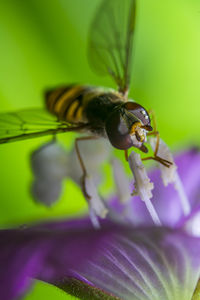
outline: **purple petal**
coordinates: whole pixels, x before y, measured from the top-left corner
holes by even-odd
[[[69,275],[72,268],[77,265],[81,265],[85,260],[95,252],[101,242],[102,237],[104,239],[112,233],[112,227],[99,231],[94,230],[88,220],[81,220],[76,222],[72,221],[65,224],[59,223],[44,225],[41,228],[37,227],[28,229],[8,230],[0,231],[0,294],[3,300],[15,299],[17,295],[21,295],[28,286],[30,282],[29,277],[39,278],[45,281],[55,280]]]
[[[93,258],[88,259],[86,263],[87,267],[83,266],[74,270],[74,276],[99,288],[115,295],[121,299],[150,299],[154,300],[177,299],[191,299],[200,273],[200,260],[199,253],[200,241],[186,236],[180,233],[161,230],[155,229],[134,230],[127,230],[126,235],[114,233],[110,240],[106,240]]]
[[[0,232],[0,260],[1,264],[0,275],[0,294],[3,300],[15,299],[22,294],[29,285],[31,277],[55,284],[67,290],[64,285],[69,285],[72,279],[94,290],[103,291],[112,299],[112,295],[121,299],[165,300],[170,299],[191,299],[195,287],[200,274],[200,239],[188,236],[180,231],[172,231],[160,228],[136,229],[109,223],[103,225],[101,230],[94,230],[86,219],[85,220],[51,224],[33,227],[29,229],[5,230]],[[74,284],[73,289],[75,294],[78,284]]]

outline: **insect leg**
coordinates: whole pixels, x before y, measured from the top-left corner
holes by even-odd
[[[124,153],[126,161],[128,161],[128,150],[124,150]]]
[[[151,136],[152,135],[156,137],[156,144],[154,152],[154,156],[158,156],[157,155],[159,148],[160,134],[158,131],[155,131],[147,133],[147,136]]]
[[[154,160],[160,163],[166,167],[167,167],[169,168],[173,163],[158,156],[152,156],[148,157],[142,158],[143,161],[148,160]]]
[[[156,121],[155,114],[153,110],[150,110],[149,113],[152,117],[152,121],[154,130],[152,132],[148,132],[147,135],[147,136],[151,136],[151,135],[156,137],[156,144],[154,152],[154,156],[150,157],[142,158],[142,160],[153,160],[157,161],[165,166],[169,168],[173,163],[160,157],[157,155],[159,148],[160,134],[158,130],[157,131],[157,126]]]
[[[156,144],[155,150],[154,152],[154,156],[158,156],[157,155],[159,149],[159,145],[160,135],[158,129],[157,131],[157,126],[155,114],[153,110],[152,109],[150,110],[149,111],[150,116],[151,114],[153,126],[153,130],[152,132],[148,132],[147,135],[148,136],[152,135],[156,136],[157,139]]]
[[[91,199],[91,198],[90,194],[89,196],[86,190],[86,186],[85,182],[87,174],[87,171],[82,157],[80,151],[78,144],[80,141],[96,139],[99,137],[93,136],[87,136],[85,137],[80,137],[75,139],[75,148],[78,159],[80,163],[81,168],[83,173],[82,178],[81,184],[82,186],[82,190],[85,197],[89,200]]]

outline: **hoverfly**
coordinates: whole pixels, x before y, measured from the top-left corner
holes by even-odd
[[[142,152],[147,153],[149,149],[144,145],[147,135],[152,134],[159,134],[152,128],[149,114],[146,109],[139,104],[128,98],[128,91],[130,82],[132,53],[136,11],[136,0],[103,0],[91,25],[89,40],[89,61],[98,73],[109,74],[113,79],[117,85],[118,89],[117,91],[96,87],[76,84],[63,86],[55,88],[46,92],[45,97],[46,109],[34,109],[0,114],[0,143],[5,143],[27,139],[47,135],[54,135],[58,133],[71,131],[82,132],[89,132],[89,136],[76,138],[75,147],[83,173],[83,191],[86,174],[86,169],[80,153],[78,144],[80,140],[91,139],[101,137],[108,138],[113,147],[120,149],[125,150],[127,155],[127,149],[133,146],[141,150]],[[157,146],[153,157],[147,157],[143,159],[154,159],[169,168],[170,162],[157,156],[158,146]],[[85,195],[88,196],[85,190]]]

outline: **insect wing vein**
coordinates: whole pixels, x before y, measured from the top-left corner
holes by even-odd
[[[89,48],[88,46],[89,61],[94,70],[103,75],[108,74],[112,77],[118,86],[120,92],[124,94],[127,92],[130,81],[132,58],[133,37],[135,26],[135,22],[136,0],[104,0],[101,5],[92,23],[89,38]]]
[[[56,117],[50,114],[43,109],[29,109],[15,112],[7,113],[0,113],[0,143],[5,143],[20,140],[41,136],[54,134],[62,132],[70,131],[74,131],[81,130],[86,124],[80,124],[76,125],[68,122],[62,121],[58,121]]]

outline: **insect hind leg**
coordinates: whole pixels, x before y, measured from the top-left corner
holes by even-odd
[[[88,201],[92,198],[90,197],[92,196],[88,195],[86,188],[86,178],[88,174],[87,173],[86,167],[81,154],[80,151],[78,143],[81,141],[89,140],[93,140],[99,138],[95,136],[87,136],[85,137],[79,137],[75,139],[75,148],[78,160],[79,160],[80,166],[82,170],[82,175],[81,182],[82,190],[84,195]]]

